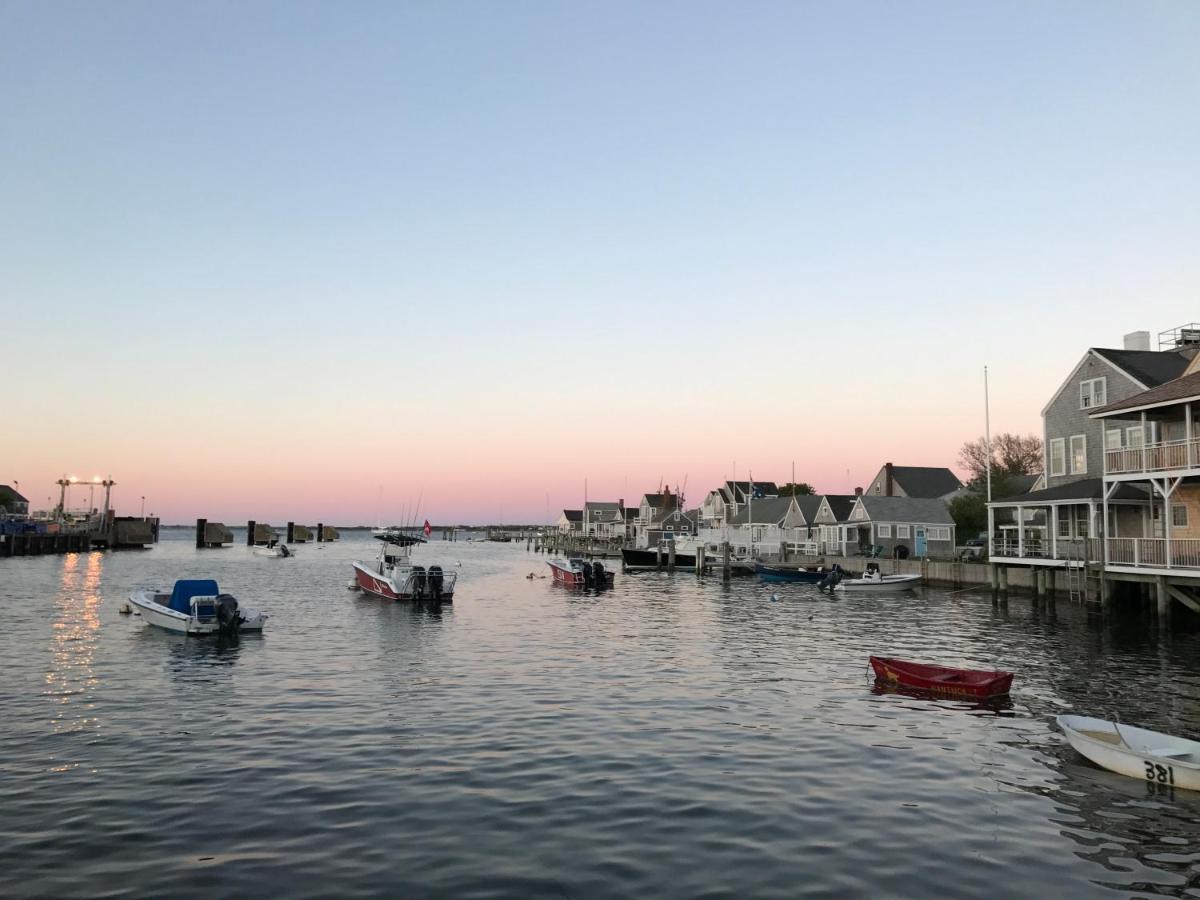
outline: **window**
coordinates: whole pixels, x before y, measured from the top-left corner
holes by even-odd
[[[1172,528],[1188,528],[1188,506],[1181,504],[1176,504],[1172,506]]]
[[[873,493],[877,495],[881,495],[881,486],[877,481],[873,486]]]
[[[1087,470],[1086,445],[1086,435],[1075,435],[1070,438],[1071,474],[1084,474]]]
[[[891,528],[890,524],[881,524],[877,526],[877,536],[880,538],[891,538]]]
[[[1069,538],[1071,535],[1071,519],[1065,515],[1060,515],[1058,522],[1058,537],[1063,538]]]
[[[1120,449],[1122,446],[1122,431],[1119,427],[1114,429],[1110,429],[1105,432],[1105,443],[1106,449]]]
[[[896,537],[899,539],[906,539],[910,537],[910,525],[897,525],[896,532]]]
[[[1144,444],[1144,435],[1141,425],[1128,427],[1126,430],[1126,442],[1128,447],[1133,448],[1141,448]]]
[[[1084,381],[1080,383],[1080,409],[1086,409],[1096,408],[1104,405],[1106,401],[1106,379],[1103,377]]]
[[[945,526],[931,526],[926,529],[927,539],[931,541],[950,541],[950,528]]]
[[[1065,445],[1065,439],[1059,438],[1050,440],[1050,463],[1049,467],[1051,476],[1061,476],[1066,474]]]

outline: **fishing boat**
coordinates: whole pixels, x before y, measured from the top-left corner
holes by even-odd
[[[260,556],[271,558],[289,558],[295,556],[296,551],[292,550],[282,543],[260,546],[256,546],[252,548],[254,554]]]
[[[784,582],[818,584],[825,580],[829,575],[831,570],[815,566],[805,567],[794,567],[774,566],[758,563],[755,567],[755,571],[762,582]]]
[[[904,591],[916,587],[922,578],[919,574],[890,575],[882,574],[877,564],[868,563],[866,570],[860,578],[838,578],[831,586],[833,590],[855,593],[883,593]]]
[[[660,557],[658,548],[639,549],[633,548],[622,548],[622,564],[626,571],[642,571],[658,569],[660,565],[665,568],[669,561],[669,548],[663,544]],[[675,568],[681,570],[695,570],[697,555],[693,544],[678,540],[675,543],[676,550],[674,562]]]
[[[171,592],[148,588],[134,590],[129,596],[129,602],[142,616],[147,623],[176,633],[195,635],[221,634],[235,636],[241,631],[262,632],[268,616],[260,612],[241,608],[235,597],[220,592],[216,581],[211,579],[177,580]]]
[[[1055,720],[1075,750],[1095,764],[1114,772],[1153,783],[1191,790],[1200,790],[1200,742],[1106,720],[1074,715],[1058,715]]]
[[[869,662],[878,680],[936,694],[985,699],[1004,695],[1009,693],[1014,673],[996,670],[977,670],[914,662],[892,658],[871,656]]]
[[[427,568],[411,563],[412,547],[426,542],[424,538],[394,529],[373,536],[381,542],[379,555],[375,561],[352,561],[357,586],[366,593],[389,600],[415,600],[452,601],[458,573],[444,571],[440,565],[432,565]]]
[[[555,583],[571,587],[611,587],[614,581],[614,573],[607,571],[599,560],[592,562],[577,558],[561,559],[548,560]]]

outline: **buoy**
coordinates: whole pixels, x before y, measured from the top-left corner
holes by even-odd
[[[125,615],[130,615],[133,611],[131,605],[127,601],[118,610],[120,614]]]
[[[779,598],[777,594],[776,593],[772,593],[770,597],[770,601],[773,602],[778,602]]]

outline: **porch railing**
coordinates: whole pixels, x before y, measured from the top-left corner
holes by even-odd
[[[1143,447],[1110,449],[1105,451],[1105,474],[1121,474],[1164,471],[1191,468],[1200,466],[1200,440],[1192,439],[1185,439],[1144,445]]]
[[[1178,569],[1200,569],[1200,540],[1194,539],[1121,538],[1109,538],[1108,543],[1108,565],[1141,568]]]
[[[1098,542],[1084,539],[1061,538],[1054,542],[1047,540],[1030,538],[1024,541],[1023,548],[1017,540],[1005,539],[996,539],[993,543],[993,556],[1004,558],[1050,559],[1061,560],[1082,560],[1086,557],[1089,561],[1098,561],[1100,549]]]

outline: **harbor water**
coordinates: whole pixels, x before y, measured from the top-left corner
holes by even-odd
[[[618,573],[614,588],[598,594],[553,586],[543,557],[514,544],[431,542],[415,558],[460,573],[456,602],[438,607],[382,602],[347,589],[351,561],[375,552],[368,534],[348,531],[338,543],[302,545],[295,559],[258,558],[244,546],[196,551],[190,530],[166,530],[153,550],[0,560],[0,723],[0,896],[47,896],[747,897],[870,896],[1099,897],[1200,894],[1200,794],[1175,792],[1096,769],[1071,751],[1052,723],[1056,713],[1075,712],[1200,737],[1200,638],[1161,633],[1146,619],[1101,618],[1065,601],[1037,606],[1024,595],[998,607],[984,594],[931,589],[884,597],[827,598],[810,586]],[[131,588],[209,576],[244,603],[270,613],[267,633],[230,644],[166,634],[119,610]],[[992,707],[877,692],[866,665],[871,653],[1017,672],[1011,701]]]

